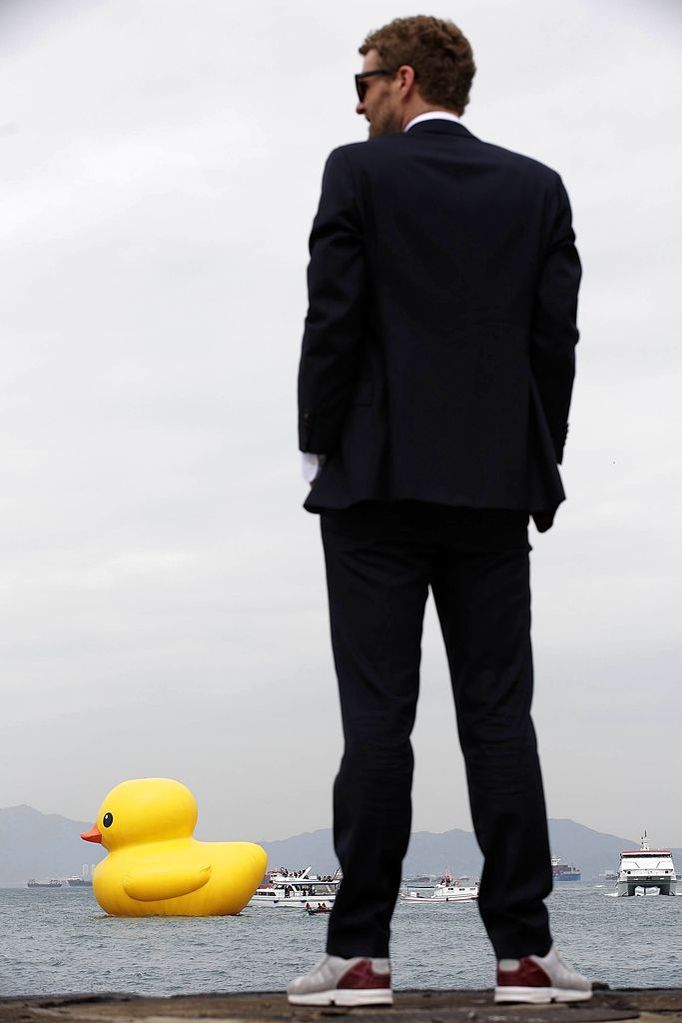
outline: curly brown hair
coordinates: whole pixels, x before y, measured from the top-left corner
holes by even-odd
[[[398,18],[381,28],[368,34],[358,52],[363,55],[376,48],[385,67],[396,72],[401,65],[410,65],[413,69],[421,97],[428,103],[445,107],[461,115],[469,101],[469,92],[476,69],[470,44],[459,28],[452,21],[420,15],[406,18]]]

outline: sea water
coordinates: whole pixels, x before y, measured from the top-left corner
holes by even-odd
[[[151,995],[282,990],[293,976],[314,964],[324,952],[327,916],[310,916],[301,909],[250,906],[237,917],[187,918],[113,918],[102,913],[90,889],[11,889],[0,890],[0,996],[115,992]],[[612,987],[682,987],[682,897],[614,898],[611,887],[572,883],[559,886],[548,899],[554,936],[565,958],[591,979],[607,982]],[[452,989],[489,988],[493,983],[495,963],[474,902],[429,905],[398,904],[393,922],[392,957],[395,989]]]

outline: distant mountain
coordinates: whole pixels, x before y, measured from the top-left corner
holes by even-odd
[[[408,851],[404,864],[404,874],[439,873],[448,867],[458,873],[478,876],[480,872],[481,856],[473,833],[456,829],[442,834],[427,832],[417,832],[412,834]],[[297,867],[310,864],[320,873],[333,873],[339,865],[334,852],[331,828],[299,835],[280,841],[259,843],[267,850],[270,867],[280,866]]]
[[[26,805],[0,809],[0,884],[22,883],[33,877],[41,879],[80,874],[83,865],[98,862],[106,853],[101,846],[83,843],[79,833],[90,828],[92,821],[76,821],[57,815],[46,815]],[[639,848],[639,841],[598,832],[567,819],[551,819],[549,825],[552,854],[560,857],[562,862],[579,867],[585,881],[596,879],[605,869],[617,869],[621,849]],[[456,875],[480,876],[482,860],[474,835],[464,830],[456,829],[443,833],[413,832],[404,866],[404,875],[437,874],[449,869]],[[323,829],[276,841],[263,841],[271,867],[284,866],[294,869],[311,864],[318,873],[333,873],[338,865],[333,849],[331,829]],[[672,849],[677,871],[682,870],[682,849]]]
[[[639,848],[639,841],[598,832],[567,819],[551,819],[549,823],[550,841],[553,855],[560,857],[561,862],[576,866],[581,870],[583,881],[596,880],[603,871],[617,869],[621,850]],[[456,829],[444,833],[413,832],[404,865],[404,876],[439,873],[449,869],[456,875],[480,876],[482,858],[473,833]],[[320,873],[332,873],[339,865],[333,850],[331,829],[325,829],[295,836],[284,840],[261,843],[268,853],[270,866],[285,866],[295,868],[310,864]],[[682,849],[672,849],[677,870],[682,870]]]
[[[74,821],[56,814],[46,815],[26,805],[0,809],[0,884],[12,884],[26,881],[31,878],[41,879],[60,878],[81,873],[83,864],[97,863],[105,853],[101,846],[84,842],[80,837],[81,832],[89,830],[93,821],[83,822]]]

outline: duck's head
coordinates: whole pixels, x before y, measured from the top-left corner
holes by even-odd
[[[80,835],[84,840],[101,843],[109,851],[128,845],[188,837],[192,835],[198,815],[197,805],[193,795],[185,786],[175,780],[162,778],[146,778],[126,781],[113,788],[104,799],[92,829]]]

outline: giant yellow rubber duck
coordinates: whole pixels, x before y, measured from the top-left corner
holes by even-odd
[[[259,845],[245,842],[208,843],[194,840],[193,833],[198,814],[196,802],[191,792],[179,782],[164,778],[147,778],[126,781],[113,788],[105,798],[92,829],[80,836],[87,841],[101,843],[110,853],[93,871],[93,891],[102,909],[113,916],[181,915],[188,916],[231,915],[239,913],[249,901],[263,878],[267,865],[267,855]]]

